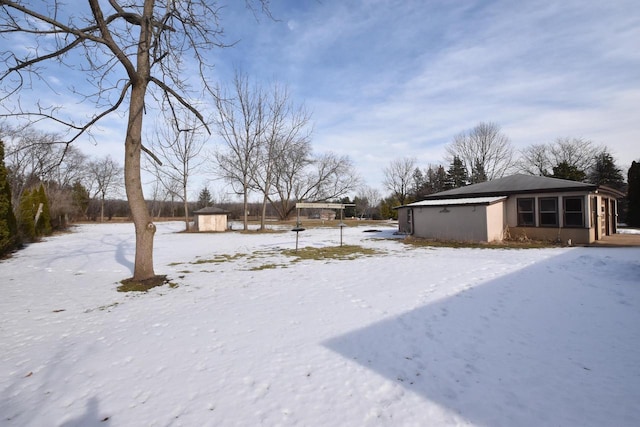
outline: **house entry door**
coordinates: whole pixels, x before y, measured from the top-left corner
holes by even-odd
[[[601,208],[600,223],[602,236],[605,236],[609,234],[607,231],[608,229],[608,200],[604,198],[602,199]]]
[[[597,197],[593,197],[592,199],[591,197],[591,212],[592,214],[591,227],[593,227],[595,234],[595,240],[599,240],[600,238],[600,225],[598,219],[598,214]]]

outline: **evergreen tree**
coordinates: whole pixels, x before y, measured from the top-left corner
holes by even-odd
[[[424,193],[425,189],[425,179],[424,175],[420,169],[416,167],[414,171],[412,176],[413,180],[413,185],[412,192],[413,198],[417,200],[421,198],[427,194]]]
[[[11,192],[4,160],[4,144],[0,139],[0,257],[11,250],[17,245],[18,241],[17,223],[13,212],[11,200]]]
[[[467,185],[469,181],[465,165],[462,161],[459,156],[454,156],[453,160],[447,172],[447,188],[458,188]]]
[[[34,241],[36,237],[35,216],[37,211],[36,201],[37,203],[37,192],[28,189],[24,190],[20,199],[19,214],[19,229],[26,241]]]
[[[484,165],[479,159],[477,159],[472,166],[472,174],[470,180],[473,185],[478,183],[485,182],[488,180]]]
[[[211,195],[207,187],[204,187],[200,192],[197,204],[197,208],[199,209],[207,207],[211,205],[212,203]]]
[[[380,202],[380,215],[382,219],[392,219],[397,220],[397,210],[392,208],[399,206],[400,204],[397,198],[393,196],[391,196],[384,199]]]
[[[72,199],[74,207],[77,213],[78,214],[86,218],[87,211],[90,203],[90,195],[88,190],[78,181],[73,184],[72,191]]]
[[[433,181],[432,186],[435,192],[440,192],[449,189],[447,182],[447,175],[446,171],[442,165],[438,165],[433,176]]]
[[[613,158],[608,152],[604,151],[597,156],[596,155],[595,163],[591,172],[588,177],[591,184],[601,185],[620,190],[624,185],[624,178],[621,170],[617,167]]]
[[[568,164],[568,162],[564,161],[553,167],[553,173],[552,177],[562,179],[583,182],[586,180],[586,173],[578,168],[577,166]]]
[[[627,178],[628,187],[627,198],[628,202],[627,215],[627,220],[626,218],[627,225],[634,227],[640,227],[640,162],[633,161],[631,166],[628,171]]]
[[[51,218],[49,204],[48,199],[46,195],[45,189],[43,184],[41,184],[37,192],[37,196],[36,209],[39,209],[39,206],[42,205],[42,210],[36,224],[36,234],[39,236],[46,236],[52,234]]]

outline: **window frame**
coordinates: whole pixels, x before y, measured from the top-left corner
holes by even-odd
[[[569,228],[585,228],[585,202],[583,196],[569,196],[567,197],[563,197],[563,223],[564,227]],[[567,209],[567,201],[572,201],[575,200],[580,200],[580,211],[570,210]],[[568,221],[568,215],[570,215],[577,218],[579,214],[580,224],[570,224],[570,221]]]
[[[538,200],[538,221],[539,227],[555,228],[559,227],[559,208],[558,197],[539,197]],[[545,201],[553,201],[555,204],[555,210],[543,210],[543,206],[542,206]],[[546,221],[546,217],[553,215],[555,220],[553,224]]]
[[[517,227],[535,227],[536,225],[535,221],[536,215],[536,201],[534,197],[530,197],[524,198],[516,198],[517,216]],[[531,204],[531,211],[526,210],[522,210],[520,203],[522,201],[529,201]],[[523,215],[531,215],[531,219],[530,223],[522,220]]]

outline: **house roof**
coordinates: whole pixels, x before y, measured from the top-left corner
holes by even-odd
[[[229,212],[217,207],[206,207],[201,209],[200,209],[193,212],[194,214],[205,215],[224,214],[228,214]]]
[[[502,196],[514,194],[541,192],[593,191],[599,188],[597,185],[555,178],[520,174],[509,176],[489,181],[457,188],[432,194],[425,197],[426,200],[435,199],[445,199],[465,197],[496,196]],[[615,192],[615,190],[607,189],[611,192]]]
[[[480,197],[468,198],[446,199],[441,199],[425,200],[413,203],[403,206],[406,207],[435,206],[443,206],[466,205],[487,205],[492,204],[507,198],[506,196],[497,196],[495,197]]]

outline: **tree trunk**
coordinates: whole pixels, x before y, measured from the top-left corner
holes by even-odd
[[[152,33],[151,24],[151,18],[154,5],[154,0],[145,0],[142,19],[140,27],[140,36],[138,44],[136,71],[130,71],[131,90],[127,131],[125,142],[125,187],[136,235],[136,244],[133,280],[138,281],[150,279],[155,277],[153,265],[153,241],[156,229],[147,207],[144,197],[141,179],[141,162],[142,132],[145,98],[150,73],[149,50]]]
[[[244,231],[248,231],[248,194],[246,190],[245,189],[243,196],[243,211],[244,209],[243,218],[243,227]]]
[[[184,183],[183,188],[184,211],[185,219],[185,231],[189,232],[189,215],[188,210],[187,189],[187,181],[185,178],[183,182]]]
[[[248,185],[246,177],[245,178],[243,184],[243,208],[244,212],[243,215],[243,227],[244,231],[248,231]]]
[[[141,140],[144,109],[144,98],[147,83],[144,79],[140,79],[132,85],[127,132],[125,143],[125,185],[127,197],[135,229],[136,237],[135,262],[134,267],[133,280],[145,280],[155,277],[153,265],[153,241],[156,228],[148,211],[143,192],[140,169],[141,157]]]
[[[104,194],[101,199],[101,217],[100,222],[103,223],[104,221],[104,201],[105,203]]]
[[[262,207],[261,212],[261,216],[260,231],[264,231],[266,228],[265,222],[266,212],[267,203],[268,199],[266,195],[266,193],[263,197]]]

